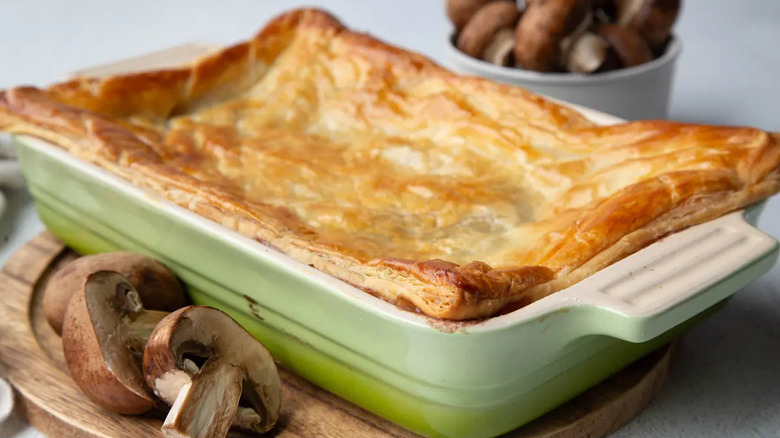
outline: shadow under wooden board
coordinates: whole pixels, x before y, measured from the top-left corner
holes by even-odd
[[[49,232],[43,232],[16,252],[0,272],[0,367],[15,388],[18,410],[35,427],[52,437],[92,438],[97,437],[129,438],[162,436],[159,430],[164,414],[130,417],[114,414],[92,404],[83,396],[70,378],[63,357],[60,340],[45,321],[41,307],[42,290],[52,273],[69,261],[77,257]],[[529,424],[505,436],[517,438],[536,438],[603,437],[617,430],[640,412],[659,392],[667,377],[674,348],[668,345],[644,358],[573,400]],[[287,437],[411,437],[415,435],[333,395],[315,386],[286,370],[280,369],[283,386],[283,408],[280,423],[268,436]]]

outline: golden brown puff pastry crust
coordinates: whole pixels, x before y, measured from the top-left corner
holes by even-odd
[[[390,301],[413,306],[431,316],[455,320],[483,317],[536,300],[570,285],[670,233],[766,198],[780,189],[780,136],[754,129],[702,126],[653,120],[599,127],[578,113],[518,88],[450,73],[424,57],[348,30],[328,13],[315,10],[296,10],[272,20],[255,38],[199,60],[192,67],[96,79],[79,79],[45,88],[13,88],[0,95],[0,126],[7,131],[38,136],[191,210]]]

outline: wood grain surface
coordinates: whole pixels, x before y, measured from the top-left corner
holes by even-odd
[[[51,274],[68,261],[77,257],[50,233],[44,232],[25,245],[9,260],[0,273],[0,367],[17,392],[17,403],[20,413],[34,426],[51,437],[95,438],[100,437],[124,438],[161,437],[159,429],[164,414],[160,413],[139,417],[129,417],[111,413],[89,402],[79,391],[69,376],[63,357],[60,340],[45,321],[41,306],[42,291]],[[618,429],[639,413],[659,392],[668,374],[674,347],[668,346],[651,354],[597,386],[537,420],[507,435],[516,438],[545,438],[604,437]],[[280,424],[267,436],[294,437],[411,437],[415,435],[333,395],[315,386],[286,370],[280,369],[283,384],[283,409]]]

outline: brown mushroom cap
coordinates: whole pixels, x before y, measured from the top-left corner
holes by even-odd
[[[564,38],[575,30],[578,26],[587,17],[590,7],[588,0],[545,0],[530,2],[516,29],[516,45],[514,51],[515,61],[522,68],[543,72],[557,71],[561,69],[561,43]]]
[[[518,19],[520,14],[514,1],[508,0],[500,0],[488,4],[479,9],[466,24],[458,37],[456,44],[457,48],[463,52],[475,58],[482,58],[482,53],[500,29],[514,26]]]
[[[620,26],[614,25],[601,25],[596,28],[597,33],[607,41],[619,60],[623,67],[631,67],[643,64],[653,59],[652,52],[640,35],[634,30]]]
[[[55,273],[48,282],[44,291],[43,308],[48,323],[57,334],[61,334],[63,319],[72,295],[83,287],[86,276],[101,270],[120,272],[137,289],[143,303],[153,303],[153,310],[173,311],[186,305],[185,296],[180,283],[176,276],[161,263],[149,257],[130,252],[113,252],[84,256],[68,263],[60,270]],[[155,297],[160,289],[175,292]]]
[[[147,383],[160,398],[172,406],[162,429],[175,436],[204,437],[225,436],[231,425],[262,433],[271,429],[278,420],[281,406],[281,384],[273,358],[263,345],[225,313],[213,308],[202,306],[189,306],[172,313],[159,323],[149,339],[144,354],[144,372]]]
[[[659,50],[668,40],[673,26],[679,14],[681,4],[681,0],[616,0],[617,6],[617,24],[634,29],[638,32],[652,50]]]
[[[461,29],[476,12],[478,10],[485,5],[496,0],[447,0],[446,5],[447,16],[456,28],[457,29]]]
[[[88,276],[80,291],[76,292],[70,302],[63,324],[63,351],[72,377],[85,395],[96,404],[112,411],[124,414],[140,414],[152,408],[156,403],[144,380],[141,369],[141,356],[146,340],[156,325],[167,313],[144,310],[137,292],[123,275],[109,271],[99,271]],[[167,295],[181,292],[161,289],[157,292],[161,301],[177,300]]]

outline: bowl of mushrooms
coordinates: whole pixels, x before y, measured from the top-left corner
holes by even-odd
[[[446,0],[447,14],[454,27],[448,46],[451,68],[462,73],[481,76],[523,87],[533,92],[629,119],[662,119],[667,118],[675,65],[683,46],[671,31],[680,12],[681,0],[527,0],[518,2],[513,0]]]

